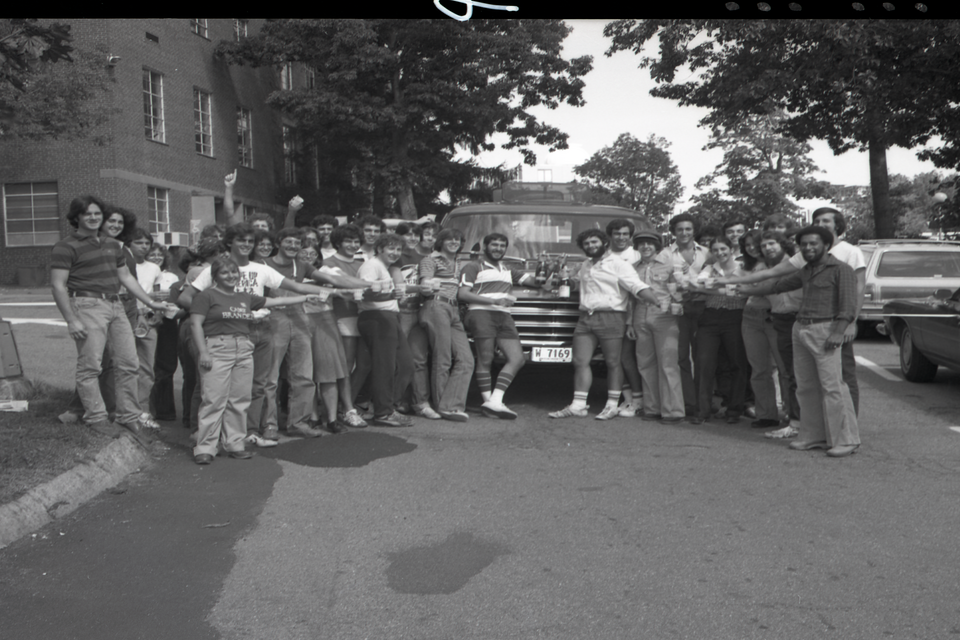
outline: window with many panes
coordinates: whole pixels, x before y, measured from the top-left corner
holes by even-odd
[[[309,89],[315,89],[316,85],[316,71],[311,67],[305,67],[305,75],[306,87]]]
[[[208,19],[190,19],[191,30],[192,32],[205,38],[208,38]]]
[[[27,183],[4,184],[3,189],[3,203],[5,242],[6,247],[53,245],[61,239],[58,205],[57,182]]]
[[[235,38],[237,42],[239,42],[248,36],[248,28],[249,20],[245,19],[234,19],[234,26]]]
[[[211,98],[211,94],[198,89],[194,89],[195,140],[195,147],[197,154],[213,157],[212,115]]]
[[[288,62],[281,66],[280,72],[281,90],[293,90],[293,63]]]
[[[143,97],[145,132],[146,138],[158,142],[165,142],[165,132],[163,98],[163,75],[150,70],[144,69],[143,74]]]
[[[169,189],[148,186],[147,190],[148,200],[149,231],[151,234],[169,232],[170,230],[169,215]]]
[[[296,154],[297,150],[296,137],[296,130],[290,126],[283,125],[282,129],[284,161],[284,182],[287,184],[292,184],[296,182],[297,178],[297,173]]]
[[[251,112],[247,109],[238,106],[237,111],[238,158],[238,161],[241,166],[253,168],[252,140],[252,127]]]

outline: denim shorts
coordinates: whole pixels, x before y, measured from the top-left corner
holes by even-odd
[[[590,313],[581,310],[579,319],[574,331],[574,335],[592,334],[601,339],[624,338],[626,329],[626,312],[601,310]]]

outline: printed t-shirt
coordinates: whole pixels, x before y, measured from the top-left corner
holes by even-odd
[[[254,319],[251,312],[263,308],[266,300],[264,297],[241,292],[226,293],[214,288],[209,288],[199,293],[193,300],[191,307],[191,314],[199,314],[204,316],[203,328],[205,336],[236,334],[249,334],[250,330],[249,324]]]
[[[273,268],[264,264],[251,262],[246,265],[239,267],[240,278],[235,288],[237,292],[243,292],[258,296],[264,296],[266,288],[279,288],[285,278]],[[209,266],[206,266],[191,283],[194,288],[201,291],[211,288],[213,283]]]

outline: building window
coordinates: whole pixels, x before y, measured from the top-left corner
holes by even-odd
[[[6,247],[53,245],[61,239],[58,205],[57,182],[29,183],[7,184],[3,186],[3,203]]]
[[[245,19],[234,19],[234,26],[235,38],[237,42],[239,42],[248,36],[248,28],[249,20]]]
[[[212,140],[212,121],[211,94],[194,88],[195,141],[195,148],[197,153],[203,155],[213,157]]]
[[[251,111],[238,106],[237,111],[238,158],[239,164],[244,167],[253,168],[252,140],[252,128]]]
[[[296,137],[296,130],[291,127],[285,125],[282,127],[284,162],[284,180],[285,184],[294,184],[297,179],[297,171],[296,154],[297,150]]]
[[[552,174],[552,169],[537,169],[537,182],[552,182],[553,177]]]
[[[191,29],[192,32],[205,38],[208,38],[208,19],[190,19]]]
[[[289,62],[282,64],[280,71],[281,90],[293,90],[293,64]]]
[[[309,89],[315,89],[316,85],[316,71],[311,67],[305,67],[305,73],[306,87]]]
[[[161,188],[148,186],[148,202],[149,232],[152,234],[170,232],[169,213],[169,190]]]
[[[143,95],[145,132],[146,138],[158,142],[165,142],[165,131],[163,101],[162,74],[144,69],[143,74]]]

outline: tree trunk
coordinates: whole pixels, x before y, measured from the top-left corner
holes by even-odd
[[[396,197],[400,206],[401,214],[401,218],[409,220],[414,220],[419,217],[417,211],[414,199],[412,185],[409,179],[403,179],[397,188]]]
[[[878,125],[870,125],[868,151],[871,188],[876,238],[881,239],[895,237],[895,223],[889,197],[889,182],[886,158],[886,143]]]

